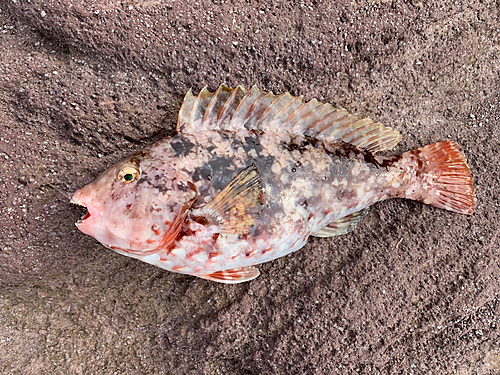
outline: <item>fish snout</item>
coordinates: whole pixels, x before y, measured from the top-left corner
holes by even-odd
[[[100,216],[99,210],[95,203],[90,201],[92,201],[89,195],[85,193],[85,187],[81,189],[76,191],[71,199],[70,203],[76,204],[83,207],[87,208],[87,212],[76,224],[76,226],[81,229],[81,226],[85,223]]]

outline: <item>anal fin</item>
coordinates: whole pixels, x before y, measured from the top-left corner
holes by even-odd
[[[222,283],[231,284],[235,284],[244,282],[252,280],[258,277],[260,273],[258,269],[252,265],[248,267],[243,267],[232,269],[217,271],[213,273],[204,275],[195,275],[198,277],[209,280]]]
[[[346,234],[352,231],[363,217],[368,213],[370,207],[367,208],[342,218],[329,224],[318,231],[312,234],[312,236],[319,237],[329,237],[341,235]]]

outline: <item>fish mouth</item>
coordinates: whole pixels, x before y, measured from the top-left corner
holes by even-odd
[[[85,222],[89,221],[89,219],[93,219],[99,216],[97,209],[88,203],[84,202],[83,202],[74,196],[73,196],[70,202],[70,203],[78,205],[86,208],[88,210],[87,211],[83,217],[76,222],[76,226],[78,227],[84,223]]]

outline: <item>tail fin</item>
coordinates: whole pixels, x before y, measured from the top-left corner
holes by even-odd
[[[402,197],[420,201],[424,203],[451,211],[464,214],[470,214],[474,212],[475,197],[471,173],[464,154],[460,149],[457,143],[453,141],[443,141],[404,153],[399,165],[410,174],[410,183],[402,193]]]

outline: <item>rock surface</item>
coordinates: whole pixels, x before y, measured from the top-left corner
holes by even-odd
[[[499,2],[391,2],[275,1],[233,1],[5,0],[0,3],[0,373],[7,374],[489,374],[500,373],[499,295],[500,87]],[[401,199],[379,203],[351,234],[333,239],[312,239],[300,252],[260,266],[261,277],[247,284],[229,286],[167,272],[111,252],[76,230],[74,223],[84,212],[65,196],[87,183],[115,161],[171,133],[183,95],[191,86],[196,92],[206,85],[213,90],[220,84],[252,86],[327,101],[396,128],[405,135],[394,154],[445,139],[457,139],[466,154],[475,179],[478,201],[475,215],[466,217]]]

